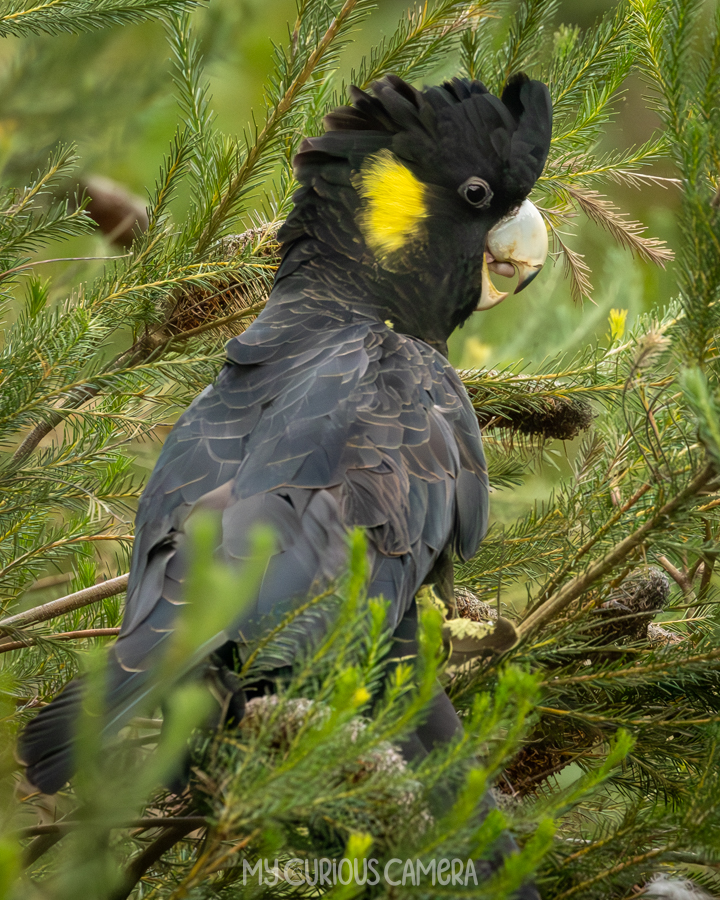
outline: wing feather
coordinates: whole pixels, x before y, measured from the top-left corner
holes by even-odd
[[[249,535],[255,522],[273,526],[278,546],[268,565],[256,602],[206,645],[208,653],[230,640],[252,640],[314,590],[321,590],[341,574],[346,564],[348,527],[362,526],[369,537],[370,594],[389,600],[388,627],[394,630],[412,605],[415,593],[449,546],[466,559],[475,551],[487,522],[487,479],[476,416],[457,374],[434,348],[336,305],[324,312],[298,304],[269,306],[253,327],[228,345],[228,362],[213,385],[203,392],[180,419],[166,442],[140,503],[124,621],[118,640],[111,651],[108,681],[108,730],[118,730],[140,708],[150,685],[149,673],[162,655],[184,600],[183,585],[187,566],[185,523],[194,510],[208,508],[222,512],[221,557],[239,563],[249,554]],[[57,790],[72,770],[72,734],[82,690],[72,685],[27,727],[20,751],[36,784],[46,790]],[[317,638],[322,621],[310,617],[292,632],[301,645]]]

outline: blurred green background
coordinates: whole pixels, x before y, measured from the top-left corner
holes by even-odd
[[[0,41],[0,159],[7,181],[20,187],[58,143],[73,143],[78,147],[80,177],[105,176],[142,198],[154,181],[180,116],[173,94],[168,47],[161,24],[149,23],[80,35]],[[513,365],[535,366],[548,356],[575,351],[606,336],[610,308],[628,309],[628,325],[637,314],[668,303],[674,293],[673,263],[664,270],[640,262],[614,245],[608,234],[579,218],[567,238],[571,247],[583,254],[592,268],[593,302],[573,303],[561,265],[548,264],[529,290],[474,318],[452,338],[451,359],[456,366],[497,368]],[[238,134],[262,117],[264,84],[272,65],[273,42],[284,42],[295,15],[295,0],[212,0],[193,15],[201,42],[217,125],[225,133]],[[617,186],[610,196],[631,218],[646,223],[650,235],[677,246],[678,236],[674,222],[679,200],[679,189],[648,186],[639,191]],[[641,81],[630,79],[604,138],[608,147],[624,147],[646,141],[659,123],[644,99]],[[549,446],[532,479],[522,489],[504,493],[493,504],[493,516],[509,522],[536,497],[542,497],[572,461],[573,446]],[[379,6],[344,54],[340,73],[345,78],[374,43],[393,32],[399,19],[413,5],[404,0],[379,0]],[[44,265],[40,274],[53,277],[53,291],[58,301],[103,265],[101,261]],[[585,28],[616,4],[609,0],[565,0],[559,4],[554,28],[564,24]],[[124,251],[98,233],[45,251],[43,256],[111,256]],[[137,448],[139,467],[151,468],[159,447]],[[429,83],[457,72],[458,59],[449,57]],[[656,167],[655,174],[673,175],[667,164]],[[502,25],[510,21],[514,4],[508,3]],[[181,228],[182,196],[175,212]]]
[[[173,94],[167,45],[161,24],[148,23],[87,34],[0,42],[0,155],[6,179],[20,186],[58,142],[77,144],[82,175],[106,175],[142,198],[153,182],[180,115]],[[473,319],[456,337],[451,351],[456,365],[502,366],[522,358],[534,360],[562,349],[574,349],[606,331],[607,311],[612,305],[630,309],[630,316],[670,299],[674,281],[671,266],[665,271],[634,261],[630,255],[613,249],[607,235],[593,226],[578,221],[578,233],[570,238],[571,247],[583,253],[592,268],[595,304],[573,305],[560,266],[548,266],[530,290]],[[295,0],[211,0],[193,16],[201,41],[217,125],[225,133],[240,134],[263,108],[263,86],[270,70],[274,42],[284,42],[295,13]],[[680,192],[649,186],[637,191],[618,186],[612,198],[630,217],[647,223],[650,233],[675,245],[674,216]],[[630,80],[605,139],[610,147],[642,143],[651,135],[658,121],[643,99],[643,84]],[[393,31],[398,20],[412,5],[405,0],[383,0],[343,56],[342,74],[345,78],[372,44]],[[555,22],[586,27],[615,4],[609,0],[565,0],[559,6]],[[70,248],[75,255],[108,255],[119,251],[100,237]],[[89,274],[64,267],[52,273],[62,279],[56,290]],[[457,60],[450,57],[437,73],[438,80],[457,71]],[[509,20],[513,6],[509,3],[505,17]]]

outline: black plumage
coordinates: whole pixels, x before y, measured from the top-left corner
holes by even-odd
[[[251,327],[227,345],[227,362],[215,382],[194,401],[170,434],[141,500],[123,627],[109,655],[106,729],[115,732],[137,712],[182,604],[188,516],[202,507],[218,510],[223,525],[219,557],[239,561],[248,553],[248,535],[255,522],[270,523],[279,542],[254,605],[207,649],[257,637],[268,623],[343,572],[348,527],[363,526],[369,539],[370,593],[389,600],[388,628],[411,641],[414,633],[414,596],[421,585],[447,569],[450,552],[466,559],[476,551],[487,524],[488,481],[476,416],[459,378],[446,359],[446,339],[478,304],[485,239],[490,228],[522,202],[542,170],[550,141],[551,111],[546,87],[521,75],[512,77],[499,100],[478,83],[458,80],[420,92],[392,76],[373,86],[374,96],[352,89],[352,104],[328,115],[325,135],[304,141],[294,162],[299,183],[294,209],[281,231],[282,260],[268,305]],[[369,157],[387,151],[422,185],[426,214],[401,247],[382,258],[371,249],[361,220],[363,200],[357,186]],[[72,773],[73,728],[83,683],[75,681],[27,726],[19,746],[30,780],[43,791],[56,791]],[[416,739],[425,750],[456,731],[460,722],[443,694]],[[479,176],[492,186],[492,202],[481,210],[471,207],[457,190],[469,176]]]

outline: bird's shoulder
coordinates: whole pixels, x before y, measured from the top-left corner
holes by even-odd
[[[228,343],[226,363],[213,385],[203,391],[180,418],[166,442],[139,505],[129,600],[151,554],[158,552],[199,501],[213,503],[215,496],[249,497],[283,488],[327,488],[350,483],[363,493],[361,482],[391,468],[397,481],[390,494],[403,490],[408,477],[431,482],[454,480],[465,469],[480,484],[485,475],[478,423],[459,377],[444,357],[424,342],[395,332],[391,324],[356,315],[350,311],[331,307],[327,309],[283,309],[257,320],[249,330]]]
[[[330,457],[341,452],[350,435],[369,434],[380,444],[420,443],[426,435],[428,411],[441,415],[457,429],[462,445],[477,446],[480,437],[469,399],[455,370],[441,354],[422,341],[394,331],[391,324],[337,310],[320,308],[308,311],[281,310],[282,314],[260,320],[226,345],[227,361],[215,382],[201,393],[176,423],[165,444],[145,492],[141,507],[150,506],[158,514],[160,496],[188,504],[233,478],[239,478],[238,490],[267,490],[288,480],[297,486],[325,487],[336,465]],[[303,464],[310,456],[329,456],[324,471],[312,472]]]

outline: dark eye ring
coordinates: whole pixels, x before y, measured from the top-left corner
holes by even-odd
[[[493,196],[493,192],[488,183],[483,179],[476,176],[472,176],[463,183],[458,190],[465,200],[473,206],[477,208],[486,208],[490,203]]]

